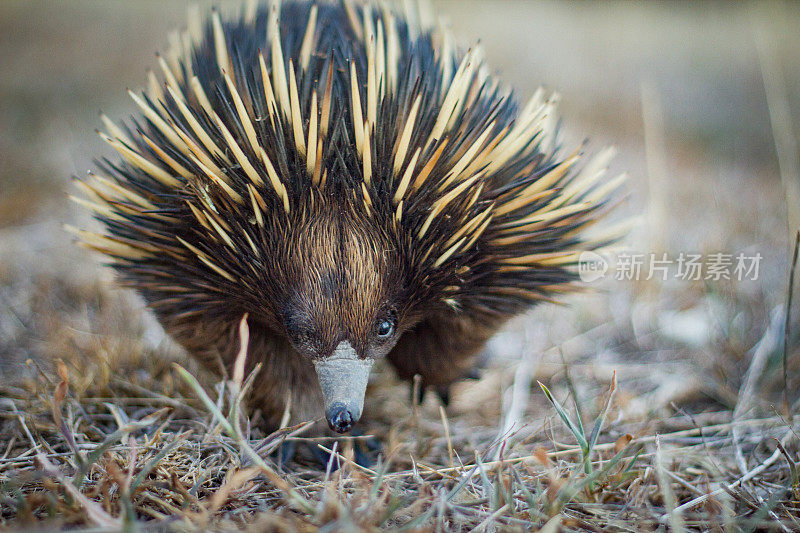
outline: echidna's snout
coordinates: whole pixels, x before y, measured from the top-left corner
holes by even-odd
[[[339,433],[347,433],[361,417],[368,379],[374,360],[359,358],[355,350],[348,341],[342,341],[329,357],[314,361],[324,401],[325,416],[331,429]]]

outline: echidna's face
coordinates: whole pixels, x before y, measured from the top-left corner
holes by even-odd
[[[400,319],[405,307],[401,300],[402,282],[394,248],[381,229],[340,207],[335,210],[296,225],[284,245],[282,265],[286,273],[285,288],[279,311],[286,335],[301,356],[309,358],[316,368],[325,400],[325,412],[330,426],[337,431],[347,431],[360,417],[369,372],[375,360],[385,356],[397,342],[401,331]]]

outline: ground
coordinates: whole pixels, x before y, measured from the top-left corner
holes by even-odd
[[[95,155],[111,155],[93,132],[101,124],[96,111],[122,117],[134,111],[123,89],[140,87],[170,29],[184,24],[185,3],[7,2],[0,4],[0,268],[0,528],[52,528],[297,529],[546,530],[800,530],[797,414],[800,381],[795,317],[786,320],[792,254],[800,213],[797,133],[800,129],[799,9],[793,4],[584,3],[444,1],[435,5],[467,46],[480,40],[490,64],[525,97],[541,84],[561,94],[565,144],[589,138],[588,152],[612,143],[618,150],[610,173],[629,172],[629,197],[618,214],[638,221],[604,278],[559,306],[542,306],[513,322],[488,345],[491,356],[481,379],[458,384],[447,410],[431,395],[419,406],[410,403],[409,388],[384,371],[372,382],[365,433],[383,442],[382,462],[366,469],[349,461],[366,438],[306,439],[301,426],[265,436],[257,412],[239,413],[238,383],[205,375],[168,340],[134,294],[118,289],[98,258],[74,246],[61,224],[88,224],[86,216],[65,197],[74,190],[69,177],[87,172]],[[302,456],[285,464],[268,453],[285,439],[338,450],[328,470]],[[703,270],[699,280],[678,271],[680,255],[700,254]],[[645,260],[639,279],[629,280],[626,257]],[[739,256],[759,272],[735,270]]]

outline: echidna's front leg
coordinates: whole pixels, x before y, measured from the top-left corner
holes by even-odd
[[[471,374],[486,342],[496,330],[496,325],[492,322],[450,314],[428,317],[403,335],[388,357],[401,379],[411,380],[417,374],[421,375],[420,399],[426,388],[432,388],[446,405],[449,401],[449,388],[451,384],[467,377]]]
[[[271,334],[256,323],[251,322],[247,362],[245,370],[247,375],[255,369],[256,365],[261,365],[250,394],[252,407],[260,409],[270,431],[278,428],[288,406],[292,424],[318,419],[322,400],[312,364],[298,355],[287,341]],[[163,319],[167,331],[190,352],[193,357],[214,373],[220,373],[220,365],[224,366],[229,376],[233,374],[233,369],[239,348],[238,320],[231,318],[225,320],[204,320],[175,322]]]

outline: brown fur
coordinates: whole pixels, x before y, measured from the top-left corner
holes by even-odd
[[[451,313],[441,313],[440,315],[427,318],[403,335],[393,350],[389,353],[388,358],[400,378],[410,380],[417,374],[421,376],[423,385],[445,389],[455,382],[464,378],[475,365],[476,359],[483,349],[486,342],[496,331],[496,321]]]

